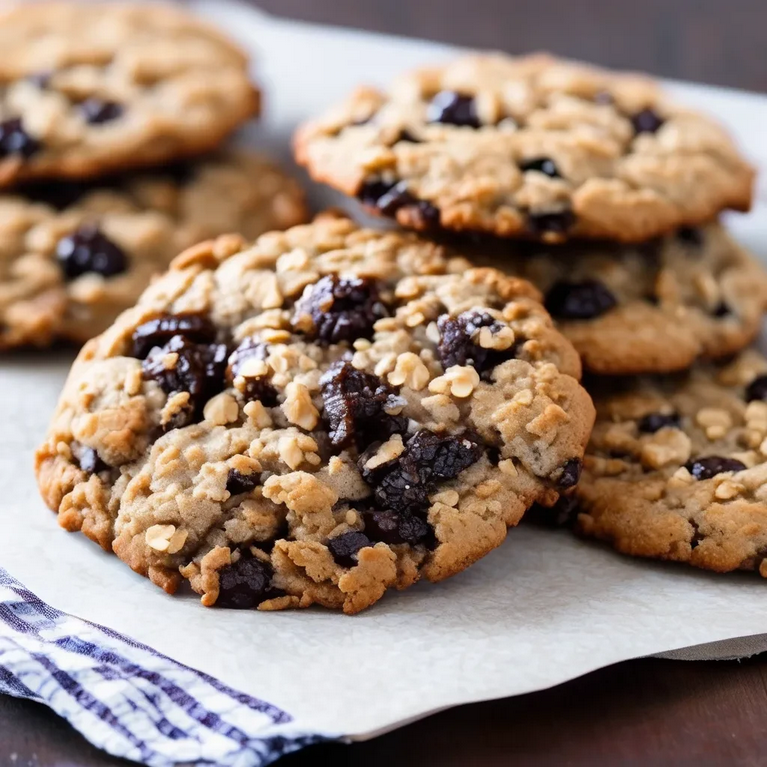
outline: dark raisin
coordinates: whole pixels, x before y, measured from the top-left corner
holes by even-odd
[[[454,365],[472,365],[485,380],[489,380],[491,371],[498,365],[515,357],[516,343],[504,350],[489,349],[481,347],[478,342],[478,335],[481,328],[488,327],[494,335],[504,327],[488,313],[470,309],[454,318],[447,314],[439,316],[437,323],[440,339],[438,346],[438,353],[444,369]]]
[[[746,401],[749,402],[756,400],[767,401],[767,375],[757,376],[746,388],[745,397]]]
[[[272,572],[272,568],[268,564],[248,555],[243,554],[238,561],[219,570],[219,594],[215,604],[220,607],[235,609],[249,609],[255,607],[267,598],[269,594]]]
[[[27,76],[26,80],[40,89],[44,90],[47,88],[54,73],[53,70],[44,70]]]
[[[720,301],[712,311],[713,316],[719,318],[726,317],[731,315],[732,311],[729,305],[724,301]]]
[[[536,171],[553,178],[557,178],[561,177],[557,167],[553,160],[545,157],[540,157],[524,161],[520,164],[520,168],[523,172]]]
[[[579,481],[582,469],[582,462],[578,459],[568,459],[562,467],[556,480],[557,487],[564,490],[574,487]]]
[[[370,540],[364,533],[355,531],[349,531],[328,540],[327,546],[336,563],[345,567],[354,567],[357,563],[357,553],[362,549],[372,545]]]
[[[680,417],[678,413],[664,413],[656,412],[644,416],[638,422],[638,427],[640,432],[649,433],[654,433],[658,431],[662,428],[680,428],[681,422]]]
[[[402,129],[394,143],[402,142],[411,143],[421,143],[421,140],[415,136],[407,129]]]
[[[144,359],[152,348],[163,345],[176,335],[181,335],[196,343],[203,343],[215,341],[216,335],[216,329],[210,321],[202,315],[189,313],[180,314],[165,314],[139,325],[134,331],[132,336],[133,346],[133,357],[140,359]]]
[[[25,158],[29,158],[41,149],[41,143],[25,131],[21,118],[15,118],[0,122],[0,157],[5,157],[11,155],[19,155]]]
[[[41,181],[31,182],[20,185],[16,188],[18,193],[31,201],[46,204],[60,211],[75,204],[86,194],[95,188],[94,184],[84,181],[60,179],[56,181]]]
[[[677,230],[677,238],[682,242],[687,245],[698,247],[702,245],[704,241],[704,235],[700,229],[692,227],[683,227]]]
[[[105,277],[110,277],[127,271],[128,259],[123,250],[93,225],[85,224],[71,234],[58,241],[56,248],[56,257],[67,279],[74,279],[86,273],[95,273]]]
[[[245,367],[245,362],[250,359],[265,360],[269,353],[268,346],[254,337],[246,337],[228,358],[227,379],[231,384],[236,377],[243,375],[242,371]],[[247,401],[259,401],[266,407],[275,407],[278,403],[278,392],[266,376],[260,375],[258,376],[243,376],[245,383],[243,390],[243,395]]]
[[[408,513],[397,513],[393,511],[366,511],[362,514],[365,525],[365,532],[371,540],[384,542],[390,544],[399,544],[406,543],[412,546],[428,541],[433,536],[433,532],[427,521],[420,515]]]
[[[744,470],[747,467],[742,462],[736,459],[713,456],[707,456],[688,461],[685,466],[697,480],[702,480],[709,479],[723,472],[735,472]]]
[[[440,222],[440,212],[432,203],[416,198],[408,189],[407,181],[393,182],[386,182],[379,180],[365,182],[359,190],[357,195],[362,204],[376,210],[386,216],[395,217],[399,210],[407,208],[410,214],[413,226],[423,229],[437,226]]]
[[[378,282],[369,278],[342,278],[336,275],[326,275],[313,285],[307,287],[303,295],[296,305],[293,322],[297,323],[302,316],[310,316],[313,328],[306,334],[326,344],[334,344],[372,338],[374,325],[379,319],[389,316],[387,308],[381,299]]]
[[[428,497],[437,483],[454,478],[478,460],[482,454],[482,447],[476,438],[468,434],[460,437],[441,436],[424,429],[417,432],[408,442],[404,453],[398,458],[394,467],[381,480],[374,490],[377,507],[398,512],[416,511],[428,507]]]
[[[425,200],[418,200],[415,204],[408,206],[406,209],[409,215],[409,225],[418,230],[431,229],[436,228],[441,222],[441,215],[439,209],[431,203]]]
[[[598,317],[616,306],[617,300],[610,290],[600,281],[593,279],[589,279],[579,282],[557,281],[547,293],[545,300],[546,308],[552,316],[557,318],[583,320]]]
[[[642,133],[655,133],[663,125],[664,121],[655,111],[650,108],[645,108],[634,115],[631,119],[634,129],[637,134]]]
[[[336,447],[346,445],[354,441],[360,450],[375,441],[388,439],[392,434],[404,432],[407,428],[407,418],[399,415],[391,415],[386,411],[401,409],[402,403],[393,389],[375,375],[357,370],[347,361],[340,361],[333,364],[321,378],[321,389],[324,405],[324,416],[328,424],[331,443]]]
[[[439,123],[476,128],[481,127],[474,98],[470,96],[461,94],[451,91],[441,91],[434,96],[427,109],[427,120],[432,123]]]
[[[98,455],[97,451],[90,447],[81,445],[76,455],[80,468],[84,471],[91,474],[107,470],[110,468]]]
[[[227,476],[226,489],[231,495],[238,495],[244,493],[248,493],[254,489],[260,482],[260,474],[254,473],[245,475],[235,469],[230,469]]]
[[[541,236],[549,234],[559,235],[567,233],[574,225],[576,221],[575,214],[569,210],[563,210],[555,212],[528,213],[528,227],[531,233],[537,236]]]
[[[81,114],[87,123],[92,124],[100,124],[112,121],[122,116],[124,110],[122,105],[113,101],[107,101],[93,97],[85,100],[79,106]]]
[[[527,512],[524,518],[527,521],[537,525],[548,527],[569,527],[575,522],[579,509],[579,505],[576,496],[572,495],[561,495],[555,504],[549,508],[536,503]]]
[[[166,394],[170,395],[180,392],[190,392],[190,406],[179,423],[173,423],[174,428],[188,424],[200,418],[204,404],[223,389],[228,350],[225,344],[198,344],[181,335],[175,335],[164,346],[153,348],[143,362],[142,366],[144,379],[155,380]],[[172,353],[176,355],[175,363],[170,368],[166,366],[165,356]]]

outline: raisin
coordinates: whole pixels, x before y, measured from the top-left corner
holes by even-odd
[[[80,445],[76,455],[80,468],[86,472],[92,474],[107,470],[110,468],[99,456],[96,450],[88,446]]]
[[[25,159],[30,157],[39,151],[42,146],[40,142],[31,135],[27,133],[20,118],[14,118],[0,122],[0,157],[5,157],[11,155],[19,155]]]
[[[634,129],[637,134],[644,133],[655,133],[663,125],[664,121],[655,111],[650,108],[645,108],[634,115],[631,119]]]
[[[589,279],[579,282],[557,281],[548,292],[545,299],[545,307],[553,317],[564,319],[574,319],[579,320],[592,319],[605,313],[617,305],[617,300],[610,290],[600,281],[593,279]]]
[[[372,545],[370,540],[364,533],[355,531],[349,531],[328,540],[327,546],[336,563],[345,567],[354,567],[357,563],[357,554],[361,549]]]
[[[139,325],[134,331],[132,336],[133,346],[133,357],[144,360],[152,348],[163,345],[176,335],[180,335],[196,343],[203,343],[215,341],[216,331],[212,323],[206,318],[198,314],[187,313],[173,315],[165,314]]]
[[[537,236],[549,234],[560,235],[566,234],[574,225],[576,221],[575,214],[569,210],[563,210],[558,212],[528,213],[528,227],[531,233]]]
[[[677,238],[682,242],[687,245],[698,247],[702,246],[704,241],[704,235],[700,229],[692,227],[683,227],[677,230]]]
[[[704,480],[709,479],[723,472],[735,472],[744,470],[746,467],[740,460],[716,456],[707,456],[688,461],[685,466],[697,480]]]
[[[220,607],[236,609],[249,609],[255,607],[266,598],[268,598],[273,571],[270,565],[253,557],[243,554],[238,561],[219,570],[219,593],[215,604]]]
[[[532,171],[536,171],[553,178],[560,178],[561,176],[556,165],[553,160],[545,157],[538,157],[520,163],[520,168],[523,172]]]
[[[745,397],[746,401],[749,402],[756,400],[767,401],[767,375],[757,376],[746,388]]]
[[[336,275],[326,275],[313,285],[307,287],[303,295],[296,305],[293,322],[297,323],[302,316],[307,315],[311,318],[312,327],[308,335],[325,344],[350,343],[361,338],[372,338],[374,324],[380,319],[389,315],[387,308],[381,300],[378,282],[369,278],[342,278]]]
[[[574,487],[579,481],[582,469],[582,462],[576,458],[566,460],[555,482],[560,489],[568,489]]]
[[[324,403],[324,416],[328,424],[331,443],[337,447],[346,445],[354,441],[359,450],[377,440],[385,440],[395,433],[403,433],[407,428],[407,418],[397,415],[390,415],[387,410],[401,408],[402,404],[393,389],[375,375],[357,370],[347,361],[340,361],[332,365],[321,378],[321,390]]]
[[[87,224],[80,227],[71,234],[58,241],[56,248],[56,257],[67,279],[74,279],[86,273],[95,273],[105,277],[111,277],[126,271],[128,264],[127,256],[120,247],[113,242],[94,225]]]
[[[549,508],[536,503],[528,511],[525,516],[525,520],[534,524],[547,527],[567,527],[572,526],[577,516],[579,509],[579,505],[576,496],[561,495],[555,504]]]
[[[259,474],[255,473],[245,475],[235,469],[230,469],[227,476],[226,489],[231,495],[237,495],[250,492],[259,484],[260,478]]]
[[[409,513],[397,513],[393,511],[378,511],[372,510],[363,512],[362,516],[365,524],[365,532],[373,541],[380,541],[390,544],[397,544],[406,543],[410,545],[416,545],[429,539],[433,534],[427,521],[421,516]]]
[[[154,347],[142,363],[143,375],[146,380],[155,380],[166,394],[171,395],[180,392],[188,392],[190,396],[190,407],[179,420],[173,423],[174,428],[188,424],[200,418],[204,404],[213,396],[223,389],[228,350],[225,344],[198,344],[181,335],[174,335],[163,347]],[[167,354],[176,354],[176,360],[172,367],[166,367],[165,358]]]
[[[373,490],[378,508],[400,513],[425,509],[429,504],[428,498],[437,483],[453,479],[479,459],[482,453],[482,448],[477,438],[467,434],[460,437],[438,435],[428,430],[422,429],[413,436],[391,470],[385,475]]]
[[[488,380],[493,369],[501,363],[514,358],[517,345],[513,344],[505,350],[487,349],[480,346],[478,342],[478,335],[481,328],[488,327],[494,334],[505,327],[488,313],[470,309],[454,318],[447,314],[439,316],[437,323],[440,339],[438,346],[438,353],[444,369],[454,365],[472,365],[484,379]]]
[[[662,428],[680,428],[681,421],[678,413],[671,413],[667,414],[656,412],[644,416],[638,422],[638,427],[640,432],[649,433],[654,433],[658,431]]]
[[[28,182],[17,187],[17,192],[31,201],[46,204],[60,211],[77,203],[86,194],[95,188],[94,184],[84,181],[60,179],[56,181],[42,181]]]
[[[269,353],[268,346],[254,337],[246,337],[229,357],[227,371],[227,380],[231,383],[237,377],[242,375],[246,383],[242,391],[246,401],[259,401],[266,407],[275,407],[278,403],[278,392],[265,375],[251,376],[243,375],[242,370],[246,368],[245,364],[248,359],[266,360]]]
[[[84,100],[79,106],[81,114],[87,123],[92,124],[100,124],[117,119],[122,116],[124,110],[121,104],[113,101],[107,101],[94,97]]]
[[[386,216],[395,217],[399,210],[407,208],[413,220],[413,225],[417,228],[429,228],[434,227],[440,223],[440,211],[433,204],[425,200],[420,200],[410,192],[406,181],[392,182],[385,182],[381,180],[373,180],[364,183],[356,195],[363,205],[374,209]]]
[[[441,91],[434,96],[427,108],[427,122],[447,124],[466,127],[480,128],[480,121],[476,109],[474,97],[450,91]]]
[[[720,301],[712,311],[713,316],[720,318],[726,317],[731,315],[732,311],[729,305],[725,301]]]

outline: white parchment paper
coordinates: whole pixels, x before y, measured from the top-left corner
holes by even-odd
[[[0,565],[54,607],[125,633],[240,690],[265,699],[291,712],[304,727],[323,733],[365,737],[450,705],[540,690],[621,660],[722,640],[767,633],[767,583],[752,575],[713,576],[680,566],[631,560],[564,534],[525,528],[512,531],[505,545],[466,572],[440,585],[423,584],[386,598],[369,611],[351,618],[319,609],[279,613],[205,610],[194,597],[169,597],[81,536],[65,534],[39,499],[32,471],[33,450],[42,437],[73,355],[59,352],[17,354],[0,360]],[[448,49],[430,44],[282,22],[218,0],[201,0],[195,5],[230,31],[258,57],[257,71],[267,90],[265,123],[248,139],[287,158],[290,131],[298,120],[324,107],[360,82],[384,82],[397,72],[418,63],[446,57]],[[687,101],[718,113],[730,125],[753,157],[767,167],[767,98],[679,84],[671,86]],[[767,199],[763,196],[754,214],[731,220],[740,238],[767,258]],[[767,649],[767,639],[697,650],[694,657],[721,657]],[[339,203],[339,198],[324,192],[316,201]]]

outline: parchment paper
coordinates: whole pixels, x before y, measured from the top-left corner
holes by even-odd
[[[713,576],[680,566],[632,560],[563,533],[529,529],[513,530],[504,546],[464,573],[440,585],[423,584],[387,598],[354,619],[319,609],[279,613],[204,610],[193,596],[171,598],[81,536],[64,533],[39,498],[31,468],[33,449],[42,438],[73,354],[60,352],[17,354],[0,361],[0,565],[52,606],[124,633],[235,688],[289,710],[305,728],[321,733],[366,737],[442,708],[473,701],[519,694],[555,685],[600,667],[626,659],[740,637],[750,639],[694,650],[681,657],[728,657],[767,649],[767,624],[767,583],[754,575]],[[447,56],[447,48],[424,43],[283,22],[216,0],[196,4],[258,55],[258,77],[267,84],[266,122],[249,140],[288,156],[288,136],[296,121],[328,104],[360,82],[384,82],[401,69]],[[767,98],[679,84],[671,86],[687,101],[718,113],[735,131],[754,158],[767,167]],[[767,203],[763,191],[759,206],[751,216],[731,220],[737,234],[763,256],[767,256]],[[320,199],[337,203],[339,198],[326,194]]]

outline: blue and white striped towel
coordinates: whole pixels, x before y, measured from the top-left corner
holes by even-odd
[[[109,753],[155,767],[168,767],[177,763],[231,767],[261,767],[292,751],[328,737],[302,731],[288,712],[233,689],[214,679],[107,628],[79,619],[48,606],[0,567],[0,692],[44,703],[65,718],[93,744]]]

